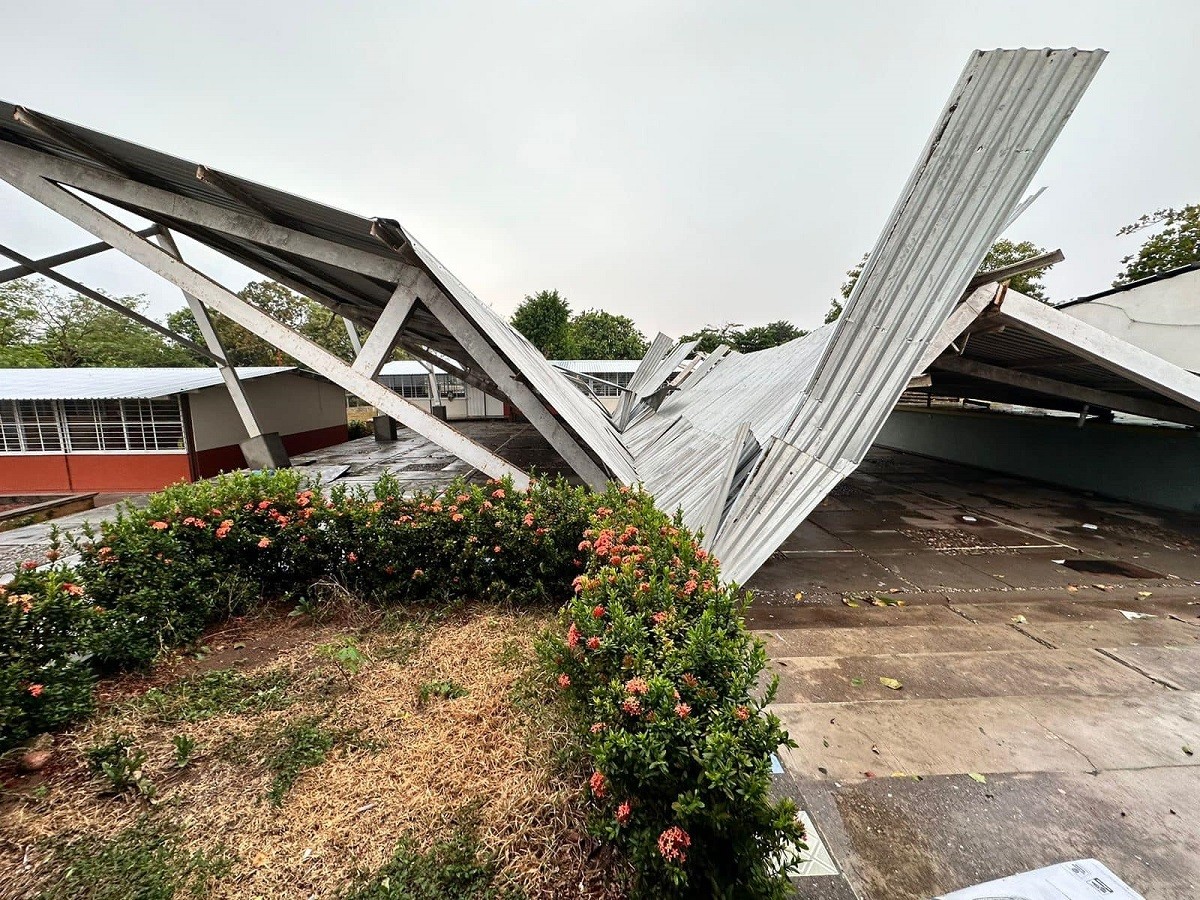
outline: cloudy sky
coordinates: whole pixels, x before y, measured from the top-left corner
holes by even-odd
[[[784,317],[806,327],[818,323],[848,268],[871,246],[971,49],[1001,46],[1100,46],[1112,52],[1034,184],[1050,188],[1009,234],[1063,250],[1068,258],[1047,277],[1055,301],[1106,288],[1138,240],[1113,236],[1119,226],[1154,208],[1200,201],[1200,147],[1195,50],[1200,43],[1200,7],[1192,0],[1149,2],[686,3],[316,2],[97,3],[67,1],[6,11],[0,97],[358,213],[398,218],[484,299],[506,314],[528,293],[555,287],[578,309],[600,307],[631,316],[643,329],[676,335],[711,322],[760,323]],[[54,252],[91,239],[6,187],[0,193],[0,240],[31,256]],[[118,293],[146,293],[158,315],[182,304],[173,289],[112,254],[71,268],[76,277]],[[249,276],[227,264],[213,270],[235,288]]]

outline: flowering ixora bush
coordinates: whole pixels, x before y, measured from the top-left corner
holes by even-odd
[[[565,632],[544,642],[543,652],[571,706],[581,742],[595,769],[588,782],[596,830],[627,854],[639,875],[638,892],[646,897],[789,897],[790,889],[778,863],[788,842],[800,843],[804,836],[791,801],[770,801],[770,755],[780,744],[792,744],[776,716],[763,711],[774,695],[774,682],[756,697],[756,685],[767,660],[761,645],[747,635],[741,616],[748,597],[720,582],[718,564],[680,523],[659,511],[646,493],[611,487],[601,500],[578,548],[587,558],[586,570],[574,579],[575,595],[562,612]]]
[[[769,754],[789,739],[776,718],[763,710],[774,690],[755,691],[766,657],[740,619],[747,597],[720,583],[718,565],[680,524],[657,510],[648,494],[615,487],[602,494],[547,480],[519,492],[507,480],[472,486],[458,480],[442,492],[405,496],[398,481],[383,478],[370,490],[321,490],[306,486],[298,472],[236,474],[166,489],[73,540],[78,561],[67,565],[57,544],[44,559],[26,562],[11,583],[0,587],[0,752],[87,715],[98,676],[148,666],[163,650],[193,643],[215,622],[285,598],[308,610],[330,594],[321,587],[333,582],[377,604],[484,599],[558,603],[575,592],[563,610],[564,632],[544,638],[541,648],[548,674],[574,722],[578,750],[594,771],[583,790],[593,808],[595,831],[625,853],[635,867],[639,895],[659,897],[778,897],[790,890],[777,861],[787,842],[803,840],[792,804],[769,800]]]

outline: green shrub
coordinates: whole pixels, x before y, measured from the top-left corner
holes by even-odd
[[[285,727],[279,736],[277,748],[267,757],[266,764],[274,777],[266,795],[273,805],[279,806],[302,772],[321,764],[338,742],[338,735],[322,727],[322,717],[316,716],[302,719]]]
[[[176,830],[143,819],[113,838],[106,839],[92,835],[79,835],[54,847],[54,863],[62,874],[39,895],[41,900],[170,900],[181,897],[202,897],[208,883],[226,872],[232,862],[224,852],[209,853],[188,850],[184,836]]]
[[[419,689],[418,700],[419,705],[424,706],[432,699],[456,699],[468,696],[468,691],[454,680],[437,680],[422,684]]]
[[[90,652],[97,626],[97,613],[70,571],[57,563],[45,571],[35,572],[27,562],[8,585],[0,585],[0,752],[28,736],[60,727],[85,716],[91,709],[94,677]]]
[[[295,699],[289,696],[290,674],[282,670],[260,674],[244,674],[232,669],[222,669],[183,678],[162,688],[153,688],[132,702],[133,706],[164,725],[204,720],[218,715],[256,713],[286,708]]]
[[[89,747],[84,753],[93,774],[103,779],[109,792],[116,795],[135,788],[142,796],[151,797],[155,792],[154,786],[141,772],[148,753],[135,747],[131,739],[127,735],[115,734],[106,742]]]
[[[648,494],[613,487],[600,496],[558,480],[517,492],[508,480],[470,486],[459,479],[443,492],[405,496],[400,482],[386,477],[368,490],[306,488],[297,471],[233,474],[160,492],[142,509],[128,508],[76,542],[82,558],[77,567],[26,568],[0,597],[0,751],[35,733],[78,719],[87,709],[97,674],[148,665],[162,650],[195,642],[211,624],[267,601],[290,600],[312,615],[348,592],[383,605],[480,600],[559,603],[576,588],[563,613],[564,634],[544,640],[540,649],[577,731],[576,745],[595,769],[589,786],[595,831],[627,854],[638,874],[635,889],[642,896],[772,898],[788,894],[788,881],[773,862],[788,842],[803,839],[792,804],[769,800],[769,754],[789,739],[776,718],[764,711],[775,690],[757,691],[765,652],[746,632],[741,616],[748,598],[720,582],[718,566],[680,523],[657,510]],[[281,708],[289,702],[282,687],[228,672],[205,675],[147,695],[141,702],[164,722],[188,721],[219,713]],[[278,804],[302,770],[318,764],[344,737],[308,719],[288,727],[267,760],[275,777],[268,796]],[[329,652],[349,680],[361,652],[345,641]],[[456,696],[457,684],[427,684],[420,700]]]
[[[410,839],[401,841],[392,858],[382,869],[361,880],[352,890],[343,896],[343,900],[519,900],[523,895],[514,889],[502,889],[495,884],[498,869],[493,859],[481,852],[474,832],[468,828],[457,831],[449,840],[436,844],[426,852],[421,853]]]
[[[801,842],[804,836],[791,801],[774,802],[769,798],[771,752],[790,741],[776,717],[763,710],[774,695],[774,682],[756,698],[758,678],[767,661],[761,645],[746,632],[741,616],[748,599],[720,581],[717,563],[680,524],[655,508],[648,494],[613,488],[607,492],[579,549],[587,554],[587,569],[575,581],[576,594],[563,611],[565,634],[548,637],[541,648],[574,715],[579,740],[595,769],[588,782],[595,830],[626,852],[638,872],[637,896],[765,898],[791,896],[790,884],[775,862],[788,841]]]

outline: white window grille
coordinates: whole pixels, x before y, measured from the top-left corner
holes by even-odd
[[[182,452],[186,449],[181,408],[177,397],[156,399],[111,399],[12,401],[0,401],[0,453],[65,452]]]

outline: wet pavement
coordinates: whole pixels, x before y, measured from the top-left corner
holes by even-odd
[[[774,708],[799,746],[783,752],[778,790],[796,797],[841,873],[797,880],[801,897],[914,900],[1081,856],[1098,858],[1148,899],[1196,897],[1200,865],[1192,849],[1200,837],[1200,767],[1192,753],[1200,740],[1200,518],[1162,512],[877,448],[858,471],[827,499],[747,585],[757,594],[747,621],[765,642],[780,688]]]

